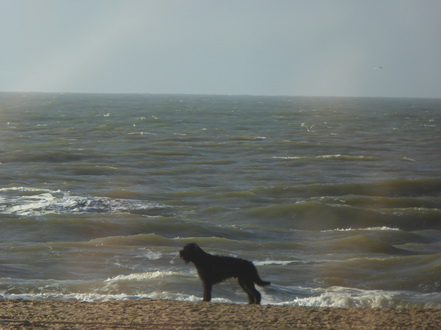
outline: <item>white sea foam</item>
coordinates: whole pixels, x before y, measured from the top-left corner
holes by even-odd
[[[381,227],[377,227],[357,228],[339,228],[328,230],[323,230],[320,232],[340,232],[359,231],[398,231],[401,229],[393,227],[382,226]]]
[[[343,287],[332,287],[325,289],[311,289],[313,296],[297,298],[290,302],[276,303],[279,305],[290,305],[314,307],[326,307],[349,308],[353,307],[360,308],[364,307],[369,308],[427,308],[439,306],[441,295],[438,293],[431,294],[433,303],[426,303],[431,299],[427,299],[428,294],[415,294],[414,292],[400,291],[366,290]]]
[[[262,305],[277,305],[281,306],[285,305],[311,307],[357,308],[439,308],[441,301],[441,293],[420,294],[416,294],[412,292],[402,291],[363,290],[350,288],[336,287],[332,287],[327,289],[307,289],[314,295],[305,297],[297,297],[292,300],[285,300],[281,301],[274,297],[273,293],[268,293],[262,290]],[[21,293],[1,293],[0,298],[5,299],[48,300],[74,300],[91,302],[96,301],[121,300],[152,299],[160,299],[184,301],[197,302],[202,301],[201,297],[193,294],[178,292],[155,290],[148,292],[139,292],[131,294],[123,293],[89,292],[73,292],[69,293],[55,292]],[[214,297],[211,302],[218,303],[241,303],[224,297]]]
[[[129,213],[133,211],[139,211],[157,208],[164,208],[165,206],[145,201],[129,199],[114,199],[106,197],[78,196],[72,195],[68,192],[62,192],[59,190],[54,190],[26,187],[13,187],[11,188],[1,188],[0,192],[8,193],[4,196],[1,196],[0,213],[24,216],[40,216],[50,214],[75,214],[98,213]],[[27,194],[11,194],[11,192],[24,192]]]
[[[75,300],[87,302],[101,301],[118,300],[146,299],[153,299],[152,294],[142,294],[130,295],[122,293],[120,294],[105,294],[90,292],[92,293],[67,293],[69,294],[61,293],[39,293],[9,294],[1,295],[0,293],[0,298],[7,299],[41,300]]]
[[[154,272],[135,273],[127,275],[119,275],[115,277],[105,280],[105,282],[109,282],[130,281],[139,281],[150,280],[154,279],[171,277],[175,276],[182,275],[182,273],[170,271],[152,271]]]
[[[62,191],[58,190],[53,190],[41,188],[27,187],[8,187],[4,188],[0,188],[0,192],[12,192],[16,191],[21,192],[41,192],[54,193],[58,193]]]
[[[334,160],[332,159],[341,160],[351,160],[355,161],[359,160],[366,161],[370,161],[377,160],[377,158],[375,157],[359,155],[352,155],[332,154],[325,154],[327,155],[309,156],[275,156],[271,157],[274,159],[291,160]]]
[[[288,260],[268,260],[264,261],[253,261],[253,263],[257,266],[274,265],[289,265],[294,263],[298,263],[298,261]]]
[[[128,135],[156,135],[156,133],[154,133],[141,131],[139,132],[129,132]]]
[[[147,250],[144,255],[143,257],[147,258],[149,260],[157,260],[161,258],[163,254],[159,252],[155,251]]]

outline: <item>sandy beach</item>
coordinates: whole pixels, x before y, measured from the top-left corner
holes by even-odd
[[[0,300],[0,329],[36,328],[40,327],[52,329],[203,329],[286,329],[304,328],[315,329],[321,328],[332,329],[434,329],[441,327],[441,309],[422,310],[418,309],[360,309],[354,308],[346,309],[263,305],[265,306],[209,303],[197,302],[199,303],[162,300],[143,300],[96,302],[31,301],[19,300]]]

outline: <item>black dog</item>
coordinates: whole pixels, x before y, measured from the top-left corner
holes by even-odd
[[[180,256],[186,263],[193,262],[202,281],[204,287],[203,300],[208,302],[211,301],[211,293],[213,284],[215,284],[232,277],[238,278],[239,283],[248,296],[249,304],[260,304],[261,300],[261,294],[255,288],[254,283],[260,286],[270,285],[270,282],[263,281],[259,276],[256,268],[252,262],[242,259],[232,257],[212,255],[204,251],[195,243],[189,243],[180,252]]]

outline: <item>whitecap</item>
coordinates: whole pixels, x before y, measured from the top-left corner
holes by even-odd
[[[161,208],[166,208],[166,206],[146,201],[129,199],[114,199],[106,197],[80,196],[71,195],[70,193],[45,189],[21,187],[15,187],[11,188],[1,188],[0,192],[7,192],[7,196],[1,196],[0,213],[24,216],[41,216],[49,214],[76,214],[99,213],[122,213],[141,212]],[[23,192],[26,194],[11,194],[9,192]]]
[[[335,160],[356,161],[373,161],[378,160],[378,158],[369,156],[359,155],[353,155],[331,154],[324,154],[326,155],[310,156],[275,156],[271,157],[274,159],[291,160]]]
[[[141,257],[146,258],[149,260],[157,260],[161,258],[164,255],[160,252],[155,251],[147,250],[143,256]]]
[[[439,307],[439,303],[441,297],[439,293],[423,294],[416,294],[415,292],[401,291],[367,290],[354,288],[342,287],[330,287],[325,289],[311,289],[313,295],[305,297],[297,297],[293,300],[289,302],[276,303],[279,305],[289,305],[313,307],[359,308],[430,308]]]
[[[253,261],[254,265],[258,266],[273,265],[288,265],[292,264],[299,263],[298,261],[288,260],[285,261],[281,260],[268,260],[264,261]]]
[[[8,187],[4,188],[0,188],[0,192],[12,192],[16,191],[21,192],[40,192],[55,193],[59,193],[62,191],[58,190],[54,190],[42,188],[26,187]]]
[[[119,275],[115,277],[111,278],[109,278],[104,282],[110,282],[131,281],[140,281],[156,279],[161,278],[171,277],[175,276],[182,275],[182,273],[170,271],[152,271],[154,272],[132,273],[134,274],[124,275]]]
[[[359,231],[397,231],[401,230],[399,228],[384,226],[380,226],[382,227],[376,227],[356,228],[339,228],[327,230],[323,230],[321,231],[322,233],[327,232],[340,232]]]

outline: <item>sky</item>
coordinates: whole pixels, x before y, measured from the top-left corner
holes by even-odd
[[[441,98],[441,1],[437,0],[146,0],[0,0],[0,91],[116,93],[218,94],[316,96],[420,97]]]

